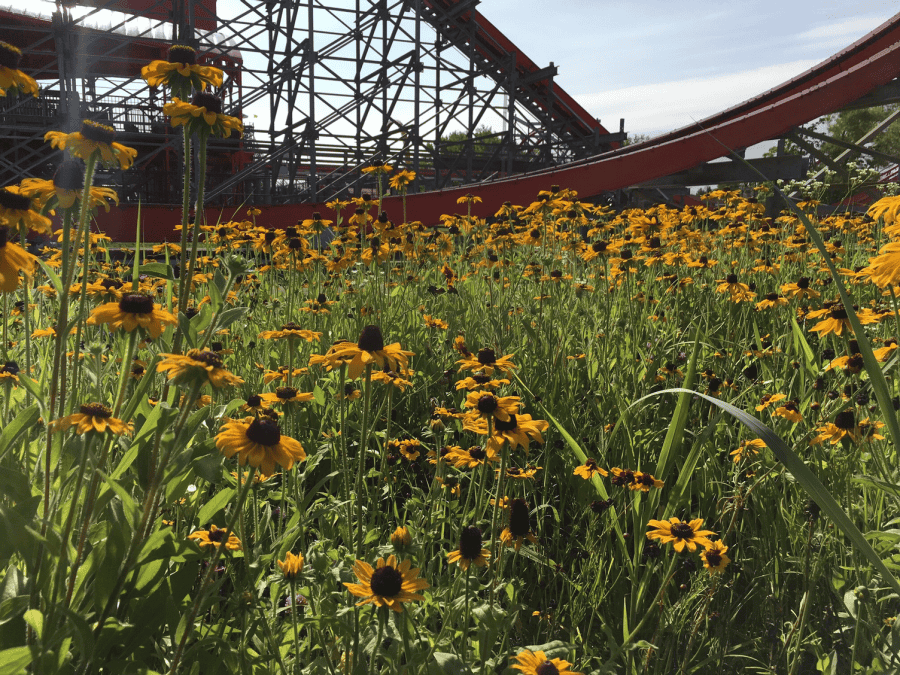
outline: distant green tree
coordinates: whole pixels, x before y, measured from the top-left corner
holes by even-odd
[[[638,133],[633,134],[629,133],[628,137],[622,143],[622,147],[643,142],[648,140],[652,137],[648,134]]]
[[[474,145],[473,150],[476,155],[493,153],[497,145],[501,144],[504,140],[501,134],[486,125],[478,127],[473,135]],[[468,134],[463,131],[455,131],[441,137],[441,151],[444,155],[461,153],[465,148],[465,144],[468,139]],[[426,144],[426,147],[430,152],[433,148],[433,144]]]
[[[862,137],[890,114],[898,109],[898,105],[888,105],[854,110],[848,110],[822,117],[804,127],[830,136],[838,140],[854,143]],[[900,158],[900,122],[896,122],[869,142],[868,146],[875,150]],[[829,157],[834,158],[843,152],[844,148],[834,144],[807,137],[808,142]],[[860,154],[856,162],[869,168],[878,169],[888,166],[890,162],[882,159]],[[785,143],[785,154],[804,154],[804,151],[788,139]],[[765,156],[774,156],[777,152],[777,145],[766,151]]]

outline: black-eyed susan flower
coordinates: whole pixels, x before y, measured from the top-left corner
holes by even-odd
[[[9,232],[8,227],[0,227],[0,292],[10,293],[16,290],[19,284],[19,274],[22,273],[29,277],[33,275],[36,258],[27,252],[24,248],[8,240]]]
[[[261,332],[258,337],[265,340],[280,340],[285,339],[292,340],[297,340],[301,339],[311,343],[320,341],[322,333],[305,329],[293,322],[289,322],[281,326],[281,330],[273,330]]]
[[[243,380],[226,370],[221,356],[212,351],[206,350],[191,349],[185,355],[175,354],[163,354],[164,358],[157,366],[157,372],[168,372],[168,379],[178,385],[198,383],[204,386],[207,382],[216,388],[243,384]]]
[[[487,565],[491,554],[487,549],[483,548],[482,532],[478,527],[470,526],[463,529],[460,535],[459,546],[457,550],[448,553],[448,564],[458,564],[462,570],[467,571],[472,564],[479,567],[483,567]]]
[[[311,401],[314,397],[314,393],[302,392],[295,387],[285,386],[276,388],[276,392],[265,393],[260,396],[261,400],[267,404],[280,404],[283,406],[290,403],[299,403]]]
[[[726,276],[725,280],[718,280],[719,284],[715,290],[719,293],[728,294],[731,301],[736,303],[749,301],[755,298],[756,294],[750,290],[749,285],[738,281],[738,276],[733,273]]]
[[[203,91],[209,85],[216,87],[222,87],[224,74],[221,69],[210,66],[203,66],[196,64],[196,51],[187,45],[171,45],[168,51],[168,61],[155,60],[141,69],[141,76],[150,87],[168,86],[175,96],[188,96],[192,88]]]
[[[520,404],[520,398],[516,396],[497,397],[492,392],[474,391],[467,395],[464,406],[470,409],[468,415],[473,420],[492,418],[497,421],[507,422],[519,412]]]
[[[248,464],[261,470],[264,475],[271,475],[275,472],[275,463],[289,471],[294,463],[305,460],[306,454],[301,444],[294,439],[282,435],[278,422],[268,418],[257,418],[247,417],[242,420],[231,420],[225,423],[216,438],[216,446],[222,454],[229,458],[238,455],[238,461],[241,466]]]
[[[118,166],[123,170],[130,169],[137,155],[137,150],[115,142],[116,132],[113,127],[88,120],[84,120],[80,131],[71,133],[52,131],[46,133],[44,139],[50,142],[52,147],[67,151],[74,156],[86,160],[90,159],[96,153],[101,164],[105,166]]]
[[[222,114],[222,100],[214,95],[202,92],[194,93],[190,103],[175,97],[171,102],[164,105],[163,112],[169,118],[172,126],[187,126],[191,133],[196,133],[202,137],[212,135],[225,138],[230,137],[235,130],[239,135],[243,135],[243,123],[237,118]]]
[[[672,542],[676,551],[680,553],[686,548],[693,553],[699,545],[705,549],[709,548],[713,545],[707,536],[716,534],[713,531],[699,529],[703,526],[703,519],[695,519],[689,522],[683,522],[675,516],[666,521],[654,520],[648,520],[648,526],[654,528],[646,533],[647,538],[659,540],[663,544]]]
[[[498,463],[500,459],[495,452],[493,452],[480,446],[472,446],[466,449],[456,446],[452,446],[447,452],[444,457],[447,462],[459,469],[465,468],[470,469],[489,463]]]
[[[796,401],[788,401],[783,406],[777,407],[773,413],[774,416],[780,417],[796,424],[802,421],[803,419]]]
[[[16,230],[21,226],[39,233],[49,234],[51,230],[51,220],[34,210],[32,199],[23,194],[19,186],[10,186],[0,189],[0,227],[7,227]]]
[[[807,298],[816,298],[820,297],[820,293],[810,289],[810,281],[809,277],[802,276],[795,282],[784,284],[780,287],[781,293],[788,298],[806,299]]]
[[[377,364],[384,370],[392,370],[396,372],[404,372],[408,367],[408,357],[413,356],[413,352],[402,350],[399,342],[385,346],[380,326],[375,325],[369,325],[363,328],[357,343],[351,343],[346,341],[337,343],[320,359],[323,365],[329,370],[344,364],[348,365],[348,377],[353,380],[360,376],[368,364]]]
[[[511,660],[517,662],[512,665],[512,668],[520,671],[526,675],[582,675],[570,669],[571,664],[568,662],[559,658],[549,659],[546,654],[542,651],[533,652],[529,649],[525,649]]]
[[[21,50],[10,44],[0,41],[0,96],[6,96],[10,94],[18,93],[37,97],[39,92],[38,85],[34,79],[18,69],[22,54]]]
[[[363,174],[380,175],[384,175],[390,173],[393,169],[390,165],[386,164],[380,164],[374,163],[369,166],[362,168],[361,171]]]
[[[405,194],[406,190],[408,187],[416,177],[416,172],[409,170],[401,170],[392,176],[389,181],[389,184],[391,188],[398,190]]]
[[[744,458],[750,455],[757,455],[760,449],[767,447],[764,441],[760,439],[742,441],[737,448],[730,453],[734,463],[738,463]]]
[[[165,325],[173,325],[177,323],[177,319],[170,313],[155,305],[152,296],[140,293],[130,293],[122,296],[121,300],[116,303],[106,303],[93,310],[87,321],[88,325],[108,324],[112,330],[121,328],[127,332],[131,332],[140,327],[148,331],[152,338],[158,338],[162,333]]]
[[[785,394],[778,393],[774,394],[765,394],[761,399],[760,404],[756,406],[756,411],[761,411],[767,409],[771,405],[780,401],[786,398]]]
[[[122,420],[112,417],[112,410],[103,404],[95,403],[81,405],[78,412],[55,421],[51,424],[51,428],[55,431],[65,430],[74,426],[79,435],[91,432],[100,433],[110,432],[115,435],[131,434],[133,428],[131,424],[127,424]]]
[[[524,499],[519,498],[515,498],[508,501],[508,516],[509,514],[508,526],[501,532],[500,539],[505,546],[513,546],[517,552],[525,540],[535,544],[538,541],[531,531],[530,520],[530,512],[528,504]]]
[[[406,387],[411,386],[413,382],[400,376],[397,372],[388,370],[389,371],[378,371],[373,373],[371,378],[373,382],[378,382],[391,385],[400,391],[405,391]]]
[[[19,376],[20,369],[17,362],[13,361],[6,361],[0,368],[0,384],[14,384],[19,382]]]
[[[402,550],[410,546],[412,542],[412,537],[407,527],[403,526],[398,526],[390,536],[391,545],[397,550]]]
[[[363,598],[356,606],[373,603],[378,607],[387,607],[398,613],[403,611],[403,603],[425,599],[416,592],[428,588],[429,584],[424,579],[418,578],[419,568],[412,568],[409,560],[398,563],[395,556],[391,555],[387,560],[379,557],[375,568],[363,561],[357,560],[353,568],[359,583],[343,583],[354,596]]]
[[[459,371],[468,370],[481,371],[487,375],[492,375],[495,369],[503,373],[508,373],[517,367],[511,361],[512,354],[497,358],[495,351],[491,348],[481,348],[475,356],[470,354],[457,362]]]
[[[472,390],[481,388],[488,389],[497,389],[504,385],[510,384],[509,379],[492,379],[491,376],[481,373],[477,373],[471,376],[457,382],[455,386],[457,390],[465,389]]]
[[[549,423],[543,420],[533,420],[530,414],[516,414],[510,416],[509,421],[494,420],[493,432],[488,441],[488,447],[498,453],[505,444],[509,444],[511,451],[518,448],[527,449],[531,441],[543,444],[543,432],[549,428]],[[487,434],[487,424],[485,419],[478,420],[478,425],[471,424],[471,419],[469,419],[470,424],[467,428],[481,434]]]
[[[210,525],[209,530],[198,530],[189,535],[188,539],[196,542],[201,549],[209,547],[215,549],[220,547],[224,543],[226,549],[233,551],[242,550],[242,544],[240,540],[233,532],[229,532],[227,528],[218,528],[214,525]]]
[[[34,200],[35,206],[42,209],[46,206],[50,209],[61,208],[70,208],[82,196],[84,184],[84,171],[83,164],[77,160],[64,160],[57,168],[52,180],[33,178],[23,179],[19,187],[21,194]],[[89,198],[91,208],[103,206],[108,212],[111,204],[118,205],[119,201],[117,193],[109,187],[91,186]]]
[[[723,571],[732,560],[726,554],[729,549],[722,541],[714,541],[709,547],[702,551],[700,555],[706,569],[713,573],[719,573]]]
[[[304,563],[304,558],[302,554],[294,554],[291,552],[287,552],[284,561],[277,561],[283,576],[287,581],[294,581],[301,574]]]
[[[583,479],[587,480],[598,474],[605,477],[608,476],[608,471],[598,466],[595,459],[589,457],[585,462],[585,464],[576,468],[573,473],[578,476],[582,477]]]
[[[810,441],[810,445],[817,445],[827,441],[832,444],[836,444],[845,438],[855,442],[860,440],[860,431],[859,426],[856,421],[856,417],[852,408],[838,413],[835,417],[833,422],[828,423],[818,428],[819,435],[818,435]]]
[[[417,439],[404,439],[399,441],[399,451],[403,457],[412,462],[417,460],[421,453],[422,447],[421,442]]]
[[[664,482],[658,479],[649,473],[639,471],[634,471],[632,483],[628,486],[630,490],[635,491],[648,492],[652,488],[660,489],[664,486]]]

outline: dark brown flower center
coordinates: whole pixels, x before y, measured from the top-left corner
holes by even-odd
[[[688,540],[694,538],[694,531],[688,523],[679,523],[671,526],[671,530],[672,534],[675,538]]]
[[[215,352],[219,352],[223,350],[224,346],[222,342],[216,341],[211,343],[211,350]]]
[[[119,308],[122,312],[132,314],[151,314],[154,310],[153,297],[143,294],[125,294],[119,302]]]
[[[527,502],[523,499],[517,498],[510,501],[509,506],[509,530],[513,537],[525,537],[530,531],[529,508]]]
[[[482,545],[482,532],[478,527],[470,526],[463,529],[460,536],[459,551],[462,557],[468,560],[473,560],[477,558],[481,555]]]
[[[369,325],[364,327],[359,337],[357,345],[360,349],[371,353],[384,350],[384,341],[380,327],[376,325]]]
[[[650,474],[645,473],[641,473],[641,474],[637,480],[640,484],[651,487],[655,485],[654,477]]]
[[[483,415],[491,415],[498,407],[498,401],[496,397],[491,394],[485,394],[478,399],[477,408]]]
[[[194,94],[191,103],[192,105],[205,108],[209,113],[222,114],[222,101],[214,95],[202,92],[198,92]]]
[[[8,227],[0,227],[0,249],[6,246],[8,239]]]
[[[515,414],[509,414],[509,420],[505,422],[499,419],[495,419],[494,423],[496,431],[511,431],[517,429],[517,420]]]
[[[559,671],[555,665],[549,660],[545,660],[545,661],[536,667],[535,670],[536,675],[559,675]]]
[[[0,41],[0,67],[5,67],[11,69],[17,69],[22,55],[21,51],[16,47],[5,42]]]
[[[480,461],[486,457],[486,453],[481,447],[477,446],[472,446],[468,451],[468,453],[472,459]]]
[[[216,543],[220,543],[224,540],[226,532],[224,529],[216,529],[218,530],[208,532],[208,539]]]
[[[280,387],[276,389],[276,395],[279,399],[284,400],[289,400],[293,398],[297,395],[298,389],[291,387]]]
[[[370,582],[370,586],[373,594],[383,597],[391,598],[396,596],[401,592],[403,580],[401,573],[393,567],[387,565],[377,569],[373,572]]]
[[[250,424],[245,433],[247,439],[254,443],[270,447],[277,445],[280,441],[281,435],[279,426],[276,421],[268,419],[256,419]]]
[[[739,281],[736,274],[728,274],[726,277],[726,283],[729,284],[735,284]]]
[[[483,365],[489,366],[496,363],[496,355],[493,349],[489,348],[483,348],[478,351],[477,356],[477,360]]]
[[[779,295],[775,292],[770,293],[766,294],[765,299],[770,301],[774,301],[778,299]]]
[[[121,281],[113,279],[102,279],[99,283],[99,285],[108,290],[122,288],[123,284]]]
[[[597,241],[592,244],[591,248],[595,252],[600,253],[605,251],[608,247],[608,243],[605,241]]]
[[[798,288],[803,289],[808,289],[810,284],[810,279],[807,277],[801,277],[797,282]]]
[[[77,191],[82,191],[84,184],[84,171],[81,162],[73,160],[66,160],[61,163],[54,174],[53,182],[55,188],[64,190]]]
[[[16,375],[21,371],[16,361],[6,361],[0,369],[0,373],[7,373],[12,375]]]
[[[111,409],[99,403],[93,403],[89,404],[80,405],[79,412],[84,415],[106,419],[111,417],[112,413]]]
[[[205,366],[211,366],[214,368],[222,368],[224,364],[223,359],[219,355],[212,351],[208,351],[190,350],[187,356],[193,361],[201,363]]]
[[[834,423],[839,429],[846,430],[851,430],[856,427],[855,416],[853,410],[847,410],[837,414]]]
[[[12,210],[25,211],[31,208],[31,200],[24,196],[13,192],[7,189],[2,189],[0,192],[0,207]]]
[[[719,566],[722,560],[721,555],[718,551],[714,550],[707,550],[704,554],[706,560],[710,567],[715,568]]]
[[[257,407],[261,405],[262,401],[261,396],[254,394],[249,396],[246,400],[246,404],[250,407]]]
[[[132,365],[131,371],[133,375],[138,376],[142,376],[145,372],[145,368],[139,364]]]
[[[110,144],[115,140],[116,132],[113,127],[95,122],[91,120],[83,120],[81,131],[82,136],[87,140],[105,144]]]
[[[196,53],[194,49],[185,45],[172,45],[168,51],[168,61],[171,63],[179,63],[183,65],[193,65],[196,60]]]
[[[848,317],[846,309],[842,307],[833,307],[830,311],[830,317],[834,319],[840,320],[844,320],[848,319]]]

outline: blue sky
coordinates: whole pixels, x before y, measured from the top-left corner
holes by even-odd
[[[828,0],[747,0],[737,3],[730,2],[641,0],[637,2],[598,0],[484,0],[477,8],[541,67],[552,61],[560,68],[557,82],[611,130],[617,129],[620,116],[625,118],[625,131],[654,135],[680,127],[738,103],[799,74],[877,27],[900,9],[896,0],[862,0],[855,2]]]

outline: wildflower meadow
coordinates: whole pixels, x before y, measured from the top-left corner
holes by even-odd
[[[379,208],[386,190],[403,195],[414,176],[402,166],[370,165],[378,190],[294,223],[257,223],[260,211],[246,205],[209,222],[191,200],[204,204],[206,142],[243,130],[214,94],[222,71],[194,64],[193,49],[177,45],[142,71],[147,82],[171,94],[163,111],[196,162],[186,161],[184,204],[171,241],[114,244],[93,225],[93,213],[118,202],[114,189],[94,184],[98,166],[129,170],[136,155],[109,126],[86,120],[77,132],[46,130],[47,146],[66,151],[52,180],[28,178],[0,189],[0,589],[0,673],[456,674],[679,673],[889,673],[900,665],[900,489],[897,361],[900,330],[900,197],[883,196],[865,214],[818,203],[827,185],[800,185],[803,196],[766,211],[788,188],[767,182],[704,194],[700,206],[616,210],[549,183],[529,204],[504,204],[489,218],[474,217],[475,195],[447,204],[441,223],[420,223]],[[1,42],[0,95],[40,96],[35,82],[16,68],[18,49]],[[50,235],[52,244],[30,253],[32,234]]]

